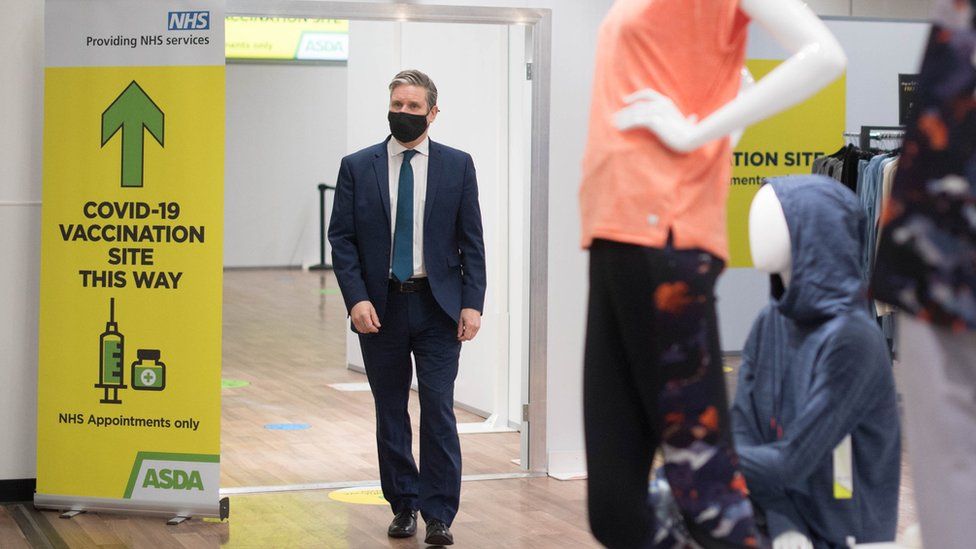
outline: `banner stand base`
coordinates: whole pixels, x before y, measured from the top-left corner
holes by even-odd
[[[34,499],[34,508],[61,511],[63,518],[68,518],[84,512],[98,512],[118,514],[131,514],[166,517],[168,521],[174,517],[192,517],[225,519],[229,517],[229,499],[225,497],[209,505],[197,502],[168,502],[131,499],[119,499],[53,495],[36,493]]]
[[[230,513],[230,502],[229,497],[222,497],[219,502],[219,516],[220,520],[228,520]]]

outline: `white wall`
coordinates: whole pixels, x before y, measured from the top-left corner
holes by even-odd
[[[843,16],[908,19],[925,19],[929,11],[930,0],[807,0],[807,4],[818,14],[830,16]]]
[[[861,125],[897,125],[899,112],[898,105],[898,74],[918,72],[930,25],[924,23],[914,22],[827,20],[826,25],[838,40],[848,57],[846,122],[847,130],[857,131]],[[757,26],[753,26],[750,32],[748,58],[783,59],[787,54],[767,33]]]
[[[580,165],[587,133],[597,28],[612,3],[608,0],[573,2],[571,7],[560,1],[552,0],[540,4],[553,10],[550,139],[549,207],[547,365],[547,447],[550,475],[568,476],[585,470],[582,423],[582,363],[586,313],[587,277],[588,257],[580,248],[579,214],[577,193],[581,176]]]
[[[4,17],[0,18],[0,51],[4,52],[1,66],[4,82],[0,87],[0,223],[0,419],[0,479],[19,479],[35,477],[38,296],[40,249],[40,208],[37,204],[41,199],[42,104],[43,95],[43,4],[40,0],[12,0],[5,3]]]
[[[927,0],[851,0],[851,17],[870,17],[896,19],[924,19],[928,17],[931,1]]]
[[[390,132],[386,114],[389,102],[389,92],[387,88],[392,75],[399,71],[401,66],[401,25],[393,22],[361,21],[351,21],[349,31],[348,90],[356,92],[349,94],[347,109],[347,154],[381,141]]]
[[[319,207],[317,183],[334,184],[339,162],[346,149],[346,66],[329,65],[228,64],[227,69],[227,120],[224,265],[229,267],[290,266],[315,264],[319,262]]]
[[[401,66],[401,25],[393,22],[363,21],[351,21],[349,33],[348,89],[356,92],[349,94],[347,121],[347,154],[379,142],[390,132],[385,113],[389,100],[388,87],[390,76],[397,73]],[[359,369],[364,369],[358,338],[349,332],[346,339],[346,356],[348,364]]]
[[[917,73],[928,34],[928,24],[911,22],[877,22],[830,20],[826,24],[841,44],[849,59],[846,81],[846,131],[859,131],[861,125],[898,126],[899,109],[898,96],[898,73]],[[718,288],[720,330],[724,351],[741,352],[754,318],[768,301],[768,277],[753,269],[729,269],[719,280]],[[783,59],[787,54],[760,27],[752,26],[747,57],[757,59]]]

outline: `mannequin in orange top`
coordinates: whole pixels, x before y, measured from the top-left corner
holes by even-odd
[[[714,301],[714,286],[727,258],[725,206],[731,169],[731,134],[810,97],[841,74],[847,64],[842,49],[820,20],[799,0],[617,0],[600,27],[589,133],[580,192],[583,246],[590,249],[590,287],[584,375],[584,405],[590,525],[599,542],[610,547],[678,547],[684,531],[705,548],[766,546],[758,531],[731,440]],[[761,25],[792,55],[775,70],[752,86],[742,86],[746,36],[750,19]],[[674,529],[656,521],[647,501],[648,475],[657,447],[663,448],[666,477],[683,520]],[[789,539],[777,539],[777,547],[788,547]]]

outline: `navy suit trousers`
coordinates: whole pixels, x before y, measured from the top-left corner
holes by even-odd
[[[430,289],[414,293],[390,292],[380,333],[360,335],[363,357],[376,408],[376,433],[382,490],[394,513],[407,509],[419,510],[425,520],[438,519],[450,526],[458,510],[461,480],[461,452],[453,406],[453,394],[461,346],[456,337],[458,324],[438,305]],[[412,433],[408,404],[412,374],[410,353],[415,358],[421,408],[420,429],[420,467],[418,471],[412,452]]]

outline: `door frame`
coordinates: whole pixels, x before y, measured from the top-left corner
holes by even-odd
[[[403,22],[462,23],[527,26],[532,45],[526,52],[530,66],[532,86],[531,157],[529,223],[529,270],[527,326],[528,363],[523,368],[523,410],[521,421],[521,467],[531,472],[547,472],[547,343],[549,142],[552,14],[550,9],[319,1],[315,0],[227,0],[226,14],[236,16],[257,16],[306,17]]]

